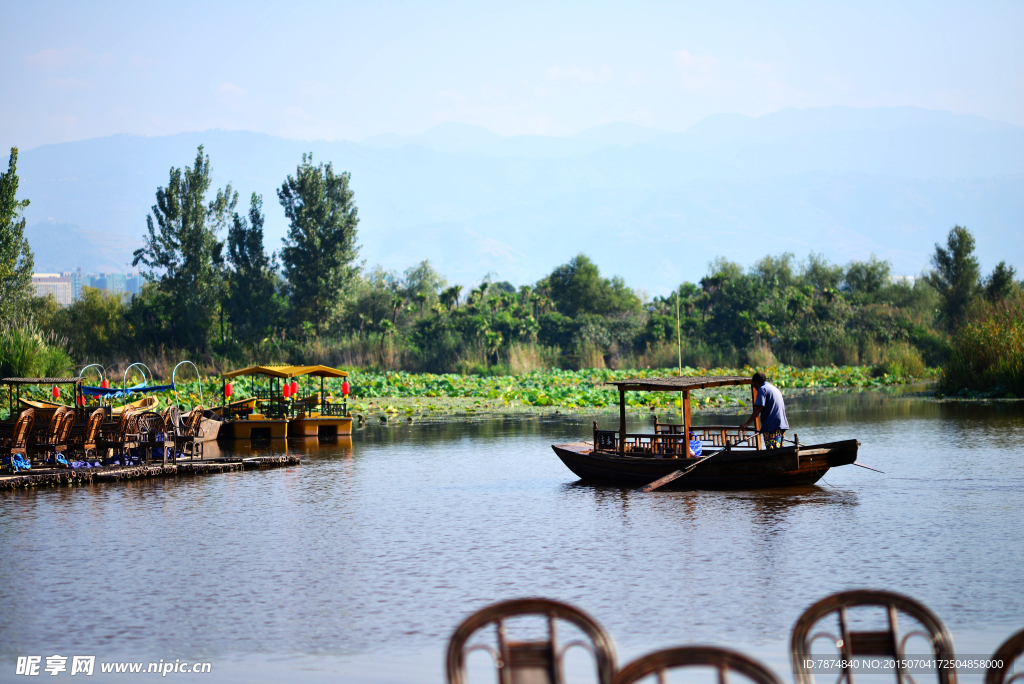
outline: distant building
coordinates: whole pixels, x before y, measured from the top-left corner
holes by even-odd
[[[126,275],[123,273],[108,273],[102,274],[106,280],[106,289],[109,293],[118,294],[126,293]]]
[[[42,296],[53,295],[56,301],[63,306],[69,306],[74,300],[74,290],[70,274],[52,274],[40,273],[32,275],[32,281],[36,291],[36,296]]]
[[[125,286],[127,292],[132,295],[137,295],[141,293],[142,280],[142,276],[138,274],[131,274],[126,277]]]
[[[106,290],[107,286],[106,279],[104,274],[88,274],[89,286],[95,288],[102,290]]]
[[[62,277],[67,277],[70,279],[72,287],[72,297],[74,302],[80,299],[83,279],[81,268],[78,268],[77,271],[62,273]]]

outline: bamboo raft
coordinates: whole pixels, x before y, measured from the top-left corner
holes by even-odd
[[[34,468],[30,471],[0,475],[0,489],[10,489],[43,486],[57,486],[87,484],[156,477],[173,477],[189,475],[200,475],[301,465],[301,455],[284,455],[249,457],[228,457],[204,460],[180,461],[176,464],[158,465],[160,464],[87,468]]]

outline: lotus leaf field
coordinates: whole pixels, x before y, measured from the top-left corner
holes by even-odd
[[[611,380],[678,375],[677,369],[617,370],[598,369],[537,371],[516,376],[489,376],[370,371],[350,369],[351,388],[350,405],[355,412],[394,410],[390,403],[408,407],[411,403],[442,412],[463,409],[471,412],[482,409],[545,407],[599,410],[617,406],[617,390],[604,384]],[[802,368],[776,366],[764,370],[772,382],[782,389],[849,388],[876,388],[904,384],[908,379],[884,375],[876,377],[871,366],[820,367]],[[177,402],[187,407],[201,402],[208,406],[222,403],[223,385],[219,378],[209,376],[200,381],[178,382]],[[693,393],[694,409],[734,406],[743,407],[749,403],[749,390],[745,388],[717,388]],[[627,404],[632,407],[653,409],[679,407],[678,393],[627,393]],[[267,389],[266,379],[237,378],[233,386],[233,399],[246,398],[254,390]],[[753,368],[700,369],[685,367],[681,375],[751,375]],[[319,390],[319,379],[299,378],[300,393]],[[40,387],[21,394],[47,399],[51,388]],[[330,393],[341,398],[341,381],[329,380],[326,385]],[[175,401],[174,392],[157,393],[162,406]]]

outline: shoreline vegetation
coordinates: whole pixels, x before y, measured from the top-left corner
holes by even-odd
[[[144,362],[156,379],[168,380],[175,363],[188,358],[209,376],[253,364],[319,364],[355,370],[370,383],[390,388],[398,377],[405,384],[498,385],[504,401],[536,405],[597,406],[603,391],[566,378],[684,368],[778,368],[780,380],[808,373],[848,372],[851,386],[875,386],[917,378],[936,378],[944,395],[1024,396],[1024,288],[1013,267],[1001,262],[985,277],[974,255],[974,236],[960,225],[950,230],[945,245],[936,244],[930,272],[914,277],[892,275],[890,263],[873,257],[839,266],[812,252],[800,263],[792,253],[765,256],[747,267],[720,257],[710,262],[706,277],[653,297],[615,277],[608,277],[582,252],[536,282],[517,286],[488,274],[472,287],[450,283],[425,260],[401,273],[362,266],[358,261],[358,215],[349,175],[306,154],[276,193],[289,227],[278,251],[268,251],[263,235],[264,199],[253,192],[247,213],[238,212],[239,193],[230,184],[214,191],[210,159],[199,146],[193,165],[171,169],[166,187],[160,186],[132,265],[142,265],[142,290],[132,297],[85,287],[75,302],[63,307],[52,297],[33,297],[32,253],[24,233],[26,200],[17,198],[16,148],[0,184],[0,376],[61,377],[94,362],[106,368],[111,381],[132,362]]]
[[[498,414],[567,412],[596,413],[617,411],[618,391],[604,383],[622,378],[679,375],[679,369],[615,370],[604,369],[536,371],[515,376],[493,376],[369,371],[351,368],[349,406],[352,414],[363,421],[486,417]],[[932,370],[917,378],[878,375],[872,366],[794,368],[788,365],[763,368],[682,368],[682,375],[752,375],[755,370],[763,370],[788,396],[821,391],[851,391],[901,388],[912,382],[935,380],[937,372]],[[747,387],[726,387],[693,392],[692,410],[699,413],[735,408],[738,412],[749,411],[751,396]],[[220,404],[223,397],[221,380],[209,376],[199,380],[179,382],[177,401],[187,408],[201,402],[208,406]],[[628,393],[627,408],[630,412],[671,414],[679,410],[679,396],[673,393]],[[268,381],[247,377],[234,382],[232,400],[238,400],[269,391]],[[49,387],[28,387],[21,394],[27,399],[50,400]],[[337,401],[342,401],[340,380],[327,378],[324,390]],[[162,407],[176,400],[173,391],[155,393]],[[318,390],[318,383],[311,383],[309,389]],[[99,404],[93,398],[87,407]],[[5,402],[0,413],[7,412]]]

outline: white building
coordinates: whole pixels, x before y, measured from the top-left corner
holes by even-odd
[[[32,275],[32,281],[36,291],[36,296],[42,296],[53,295],[57,302],[63,306],[68,306],[74,301],[75,297],[74,287],[70,273],[58,274],[37,273]]]

